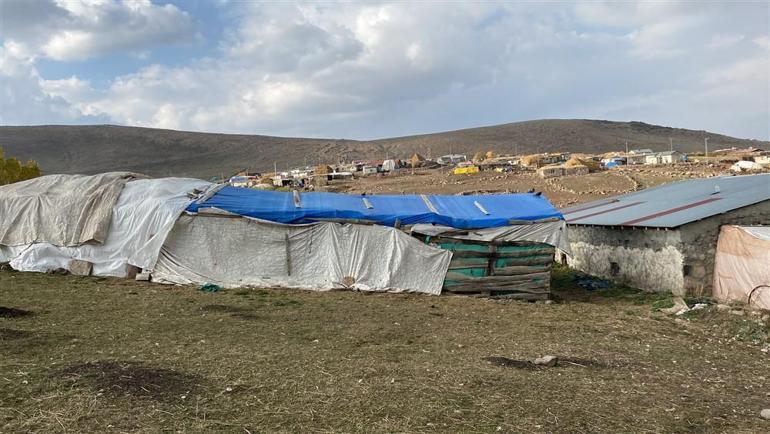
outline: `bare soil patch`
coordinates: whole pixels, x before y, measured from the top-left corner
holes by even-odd
[[[58,373],[74,387],[85,385],[101,393],[117,396],[127,396],[165,401],[170,400],[175,401],[200,389],[203,378],[197,375],[180,372],[170,369],[150,366],[140,362],[110,361],[98,361],[70,365]]]
[[[0,306],[0,318],[17,318],[21,317],[32,316],[34,312],[22,309]]]
[[[490,356],[482,359],[494,365],[502,367],[523,369],[530,370],[551,369],[554,368],[536,364],[529,360],[520,360],[497,356]],[[557,356],[557,360],[555,367],[577,367],[606,368],[607,366],[603,363],[594,360],[572,357],[565,357]]]
[[[32,332],[27,331],[8,328],[0,328],[0,342],[5,341],[18,340],[28,338],[33,336]]]

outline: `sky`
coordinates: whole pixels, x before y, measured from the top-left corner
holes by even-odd
[[[332,138],[372,139],[545,118],[633,120],[669,126],[712,131],[744,138],[770,139],[770,3],[766,2],[396,2],[278,2],[211,0],[0,0],[0,125],[75,124],[114,124],[198,131]]]

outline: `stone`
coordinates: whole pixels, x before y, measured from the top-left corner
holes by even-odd
[[[556,356],[548,355],[541,357],[537,358],[532,362],[536,365],[551,367],[556,366],[558,359]]]
[[[718,304],[715,306],[717,311],[722,312],[726,312],[732,309],[731,308],[729,305],[723,304]]]
[[[746,313],[742,310],[734,310],[730,311],[731,314],[739,316],[744,316],[745,314]]]
[[[90,276],[92,271],[93,263],[86,261],[74,259],[70,261],[68,268],[71,274],[81,276]]]
[[[770,420],[770,408],[766,409],[761,410],[760,415],[760,417],[766,420]]]
[[[144,272],[136,274],[135,280],[140,281],[149,281],[150,279],[150,273],[146,272]]]

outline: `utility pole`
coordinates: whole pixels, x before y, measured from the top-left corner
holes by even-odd
[[[629,152],[628,145],[628,141],[626,138],[625,143],[625,151],[627,155]]]
[[[705,159],[708,164],[708,142],[709,138],[707,137],[704,138],[705,150]]]
[[[275,174],[279,173],[277,171],[277,162],[274,162],[274,172]]]
[[[672,138],[669,138],[670,144],[670,151],[673,151],[673,143]]]

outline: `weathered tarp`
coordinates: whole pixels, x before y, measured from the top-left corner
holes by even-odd
[[[77,175],[49,175],[0,187],[0,245],[9,246],[17,246],[43,242],[58,246],[76,246],[88,243],[103,243],[107,237],[113,208],[126,182],[139,176],[131,173],[116,172],[91,176]]]
[[[247,218],[182,215],[167,238],[153,273],[153,281],[182,284],[197,283],[213,283],[226,287],[252,286],[273,287],[288,287],[319,290],[347,287],[367,291],[403,291],[440,294],[451,256],[451,252],[428,246],[396,229],[373,225],[338,224],[328,222],[304,225],[287,225]]]
[[[715,261],[713,293],[715,298],[725,301],[740,301],[762,309],[770,309],[770,227],[723,226],[720,231]]]
[[[410,230],[415,233],[432,236],[440,235],[461,240],[469,240],[491,242],[515,242],[522,241],[542,243],[551,245],[569,254],[570,250],[566,222],[562,220],[506,226],[502,227],[467,230],[460,230],[444,226],[420,224],[413,226]]]
[[[62,247],[46,243],[36,243],[8,248],[0,248],[0,262],[10,261],[10,265],[16,270],[43,272],[59,268],[68,269],[72,258],[93,263],[92,275],[125,277],[128,264],[151,270],[155,264],[161,247],[179,216],[192,200],[188,195],[191,191],[207,189],[211,184],[201,180],[182,178],[164,178],[162,179],[144,179],[127,182],[112,210],[108,234],[103,244],[86,244],[74,247]]]
[[[532,221],[548,219],[563,219],[562,215],[542,196],[535,193],[456,196],[420,195],[354,195],[316,192],[312,193],[296,193],[254,190],[231,187],[224,187],[211,197],[190,205],[187,210],[194,213],[206,208],[217,208],[236,214],[285,224],[299,224],[325,220],[361,220],[392,227],[398,222],[402,225],[429,223],[463,229],[498,227],[510,225],[512,221]]]

